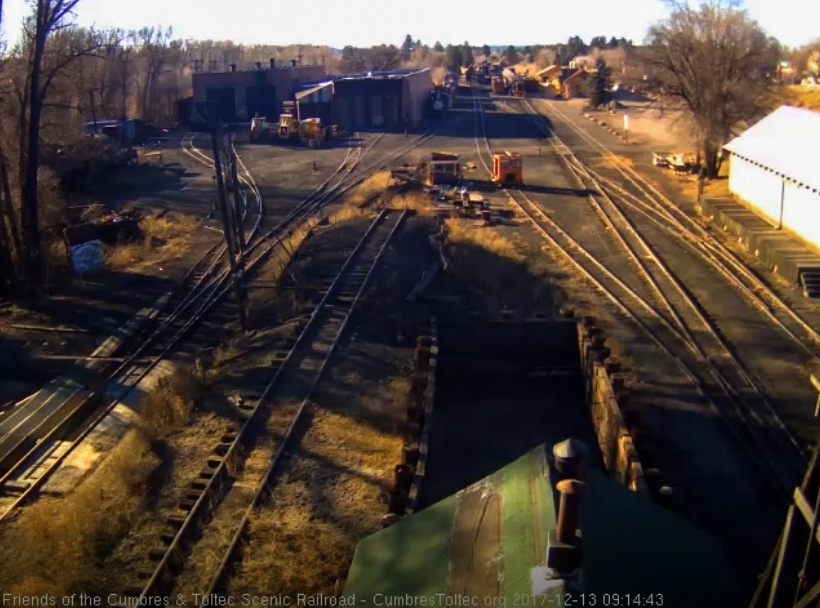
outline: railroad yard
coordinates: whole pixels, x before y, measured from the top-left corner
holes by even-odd
[[[12,406],[0,411],[0,590],[22,594],[113,594],[123,606],[132,598],[204,593],[341,594],[357,543],[405,514],[428,507],[503,467],[535,446],[576,436],[591,447],[597,467],[605,460],[581,375],[574,318],[606,337],[607,360],[622,384],[618,402],[651,497],[718,539],[746,596],[762,572],[778,537],[793,488],[801,483],[819,430],[809,372],[820,349],[820,308],[697,214],[685,182],[651,166],[651,143],[632,144],[596,125],[566,100],[493,95],[489,87],[462,83],[450,112],[415,128],[361,131],[316,149],[249,141],[246,127],[233,141],[243,202],[241,264],[248,321],[241,325],[216,202],[210,134],[172,131],[163,152],[162,179],[110,202],[173,217],[191,233],[179,254],[78,282],[67,313],[50,321],[78,327],[50,351],[51,334],[21,329],[39,322],[30,312],[5,310],[0,323],[22,328],[3,336],[3,350],[42,361],[57,351],[77,356],[77,362],[58,361],[15,387]],[[426,161],[439,150],[458,155],[466,181],[489,181],[495,154],[511,150],[523,158],[523,184],[476,189],[489,204],[490,221],[435,202],[415,184],[401,188],[389,170]],[[420,351],[441,356],[432,409],[411,416],[418,389]],[[416,498],[396,494],[392,482],[411,451]],[[117,330],[122,342],[82,359]],[[26,396],[46,385],[66,399]],[[528,367],[551,369],[555,377],[533,379]],[[470,348],[482,350],[481,363],[472,360]]]

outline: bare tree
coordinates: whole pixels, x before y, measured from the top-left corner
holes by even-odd
[[[733,1],[709,0],[696,9],[674,0],[668,2],[672,10],[669,18],[651,28],[649,34],[651,49],[645,59],[648,70],[656,85],[669,98],[682,101],[696,126],[707,176],[714,177],[718,175],[721,159],[720,151],[735,127],[760,115],[766,107],[766,99],[773,83],[765,74],[767,66],[776,61],[777,49],[758,25]]]
[[[142,64],[143,76],[140,88],[140,105],[143,118],[154,121],[157,117],[157,90],[158,80],[169,60],[169,49],[172,38],[172,29],[168,28],[164,31],[159,27],[147,27],[135,32],[131,32],[130,36],[134,44],[138,56]]]
[[[19,262],[25,289],[32,292],[39,287],[41,275],[41,263],[38,197],[38,168],[41,119],[45,100],[56,77],[74,60],[98,50],[104,43],[91,29],[88,39],[79,44],[59,49],[54,45],[49,46],[50,37],[66,28],[68,20],[80,0],[30,0],[34,11],[24,30],[23,55],[27,67],[23,86],[17,89],[19,105],[19,160],[21,249]]]

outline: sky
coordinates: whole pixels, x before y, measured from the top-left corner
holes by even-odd
[[[346,45],[401,44],[407,34],[431,46],[436,42],[459,44],[466,41],[475,46],[546,44],[562,42],[576,33],[586,41],[597,35],[624,37],[640,44],[649,25],[664,17],[665,8],[661,0],[591,0],[563,3],[559,9],[544,0],[515,0],[514,8],[492,1],[472,3],[442,0],[309,0],[305,4],[244,0],[81,0],[75,12],[78,25],[135,29],[148,25],[172,26],[176,38],[227,40],[248,44],[315,44],[341,48]],[[766,31],[788,46],[800,46],[820,35],[817,24],[820,11],[815,0],[746,0],[747,9]],[[17,40],[20,22],[29,9],[29,0],[1,0],[3,10],[3,36],[11,43]]]

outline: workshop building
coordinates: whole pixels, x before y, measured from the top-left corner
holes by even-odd
[[[820,247],[820,180],[814,148],[820,140],[820,114],[809,110],[787,106],[782,106],[723,147],[730,153],[729,178],[729,190],[774,227],[788,230],[815,247]]]
[[[425,105],[433,88],[433,82],[429,68],[385,72],[375,72],[364,75],[339,77],[333,80],[333,110],[335,121],[341,130],[352,132],[371,129],[388,130],[418,127],[422,119]]]
[[[216,118],[223,122],[249,121],[256,113],[276,120],[281,112],[283,101],[291,99],[304,83],[317,81],[326,77],[326,66],[298,66],[294,62],[284,65],[271,59],[268,68],[259,63],[253,70],[237,70],[234,64],[228,72],[194,72],[193,77],[193,94],[195,103],[211,102],[217,114]]]

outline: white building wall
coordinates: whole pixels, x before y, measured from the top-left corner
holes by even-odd
[[[777,226],[780,222],[782,190],[782,178],[775,173],[732,154],[730,161],[729,180],[729,190],[758,210],[763,217]]]
[[[820,192],[809,189],[793,182],[787,181],[785,185],[784,192],[783,226],[813,245],[820,247]]]

